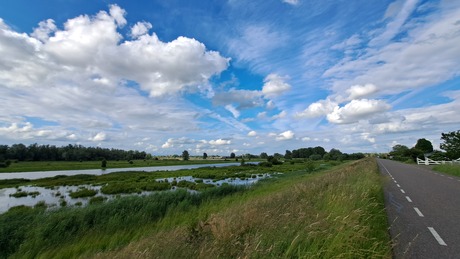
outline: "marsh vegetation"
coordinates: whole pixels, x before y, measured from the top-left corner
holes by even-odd
[[[88,206],[69,206],[48,210],[45,205],[30,207],[16,207],[0,215],[0,257],[91,257],[106,258],[110,257],[127,258],[143,253],[143,257],[197,258],[202,257],[323,257],[360,258],[391,257],[382,190],[376,162],[370,159],[347,163],[315,161],[314,170],[307,170],[305,162],[287,163],[270,167],[252,166],[243,166],[224,168],[207,168],[172,172],[150,173],[130,172],[96,176],[61,177],[31,181],[27,183],[44,186],[123,183],[142,185],[161,178],[164,184],[171,184],[170,178],[189,175],[215,180],[236,176],[252,179],[253,175],[283,173],[262,181],[250,187],[225,184],[218,187],[205,188],[193,193],[182,188],[171,192],[155,192],[146,196],[123,196],[105,201],[102,196],[94,196]]]

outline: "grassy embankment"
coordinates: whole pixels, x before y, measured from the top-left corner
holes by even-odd
[[[435,165],[433,168],[433,170],[451,175],[460,177],[460,164],[445,164],[443,165]]]
[[[81,208],[66,208],[47,212],[40,208],[18,208],[0,215],[0,256],[51,258],[56,257],[114,257],[123,258],[138,257],[187,258],[246,257],[265,258],[270,257],[345,258],[391,258],[382,188],[376,163],[372,158],[339,166],[325,172],[310,174],[305,171],[292,169],[294,165],[286,164],[274,167],[285,175],[263,182],[249,189],[229,186],[208,189],[198,194],[191,194],[185,191],[159,193],[148,197],[129,197]]]
[[[0,168],[0,173],[5,172],[22,172],[45,171],[72,170],[97,169],[101,169],[101,161],[84,161],[80,162],[76,161],[19,161],[12,163],[8,168]],[[131,168],[138,167],[161,166],[183,165],[200,164],[230,163],[236,160],[212,159],[196,159],[185,161],[176,159],[152,160],[131,160],[132,164],[128,161],[107,161],[107,169],[112,168]]]

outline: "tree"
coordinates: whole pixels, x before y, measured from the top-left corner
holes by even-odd
[[[290,150],[286,150],[284,157],[284,158],[288,160],[292,159],[292,152]]]
[[[393,145],[392,152],[391,150],[390,155],[397,157],[408,157],[410,154],[410,152],[408,147],[404,145],[399,144],[394,146]]]
[[[460,158],[460,130],[456,130],[458,131],[454,131],[446,133],[442,133],[442,137],[441,138],[444,142],[440,144],[440,148],[446,151],[446,155],[451,159],[456,159]]]
[[[207,153],[203,153],[203,159],[207,159],[208,156]]]
[[[183,160],[187,161],[188,159],[189,161],[189,154],[187,150],[185,150],[182,152],[182,156]]]
[[[273,156],[278,160],[282,159],[284,156],[283,155],[279,153],[275,153]]]
[[[267,159],[268,158],[268,154],[266,152],[262,152],[260,155],[260,158],[263,159]]]
[[[236,157],[235,153],[232,152],[230,155],[230,159],[231,157],[232,159]]]
[[[329,152],[330,158],[330,160],[339,160],[342,155],[342,152],[340,150],[332,148]]]
[[[414,148],[419,150],[423,152],[424,153],[429,153],[433,152],[433,147],[432,143],[424,138],[420,139],[419,138]]]
[[[106,159],[103,159],[101,162],[101,167],[105,169],[107,167],[107,163]]]

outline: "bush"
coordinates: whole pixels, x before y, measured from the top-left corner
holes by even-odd
[[[260,162],[258,165],[262,167],[272,167],[272,163],[268,162]]]

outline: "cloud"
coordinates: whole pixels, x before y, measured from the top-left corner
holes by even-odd
[[[145,34],[151,25],[145,22],[137,23],[132,28],[132,33],[135,39],[122,41],[123,37],[118,33],[118,29],[127,23],[124,17],[126,11],[115,5],[110,5],[110,13],[101,11],[94,16],[83,15],[67,20],[61,30],[57,29],[52,20],[42,21],[32,35],[43,42],[27,35],[17,33],[9,29],[2,29],[0,44],[3,50],[12,50],[0,57],[0,61],[4,64],[14,64],[14,68],[7,73],[1,73],[0,80],[11,86],[16,85],[31,86],[48,80],[47,84],[50,85],[74,79],[76,75],[69,78],[65,74],[72,71],[81,70],[86,76],[104,78],[108,80],[113,84],[125,80],[137,81],[141,89],[156,97],[179,93],[184,91],[200,89],[204,91],[209,90],[208,81],[211,77],[218,74],[227,68],[229,59],[222,57],[217,51],[208,51],[203,43],[187,37],[180,37],[170,42],[162,42],[154,33],[150,35]]]
[[[260,91],[246,90],[238,90],[233,88],[228,91],[224,92],[217,92],[212,99],[213,105],[217,105],[238,104],[238,109],[242,109],[258,107],[263,106],[264,102],[262,98],[262,94]]]
[[[42,41],[43,42],[48,40],[49,39],[49,35],[57,30],[57,28],[55,24],[53,19],[48,19],[44,21],[42,21],[39,23],[39,27],[34,29],[33,34],[32,32],[31,36]]]
[[[311,104],[303,111],[296,114],[296,117],[305,117],[310,118],[322,116],[326,115],[332,112],[336,108],[338,104],[337,103],[330,100],[331,99],[327,99],[325,100],[321,100],[317,102],[315,102]]]
[[[110,5],[110,14],[114,19],[118,25],[118,26],[122,26],[126,25],[127,22],[124,16],[126,15],[126,11],[118,6],[118,5],[113,4],[115,5]]]
[[[232,113],[232,115],[236,118],[238,118],[240,116],[240,112],[233,106],[229,104],[230,105],[226,105],[225,108],[227,110]]]
[[[208,142],[209,144],[214,146],[215,145],[227,145],[231,144],[231,140],[218,139],[216,140],[211,140]]]
[[[399,7],[399,3],[394,4],[390,4],[385,14],[385,18],[388,18],[394,16],[392,20],[388,22],[384,31],[378,36],[372,39],[369,43],[370,46],[380,45],[385,43],[392,39],[399,33],[402,26],[406,21],[417,6],[418,0],[408,0],[404,2],[404,3],[398,13],[395,16],[393,10]]]
[[[277,135],[276,138],[277,141],[281,141],[293,139],[295,135],[291,130],[290,130],[283,132]]]
[[[259,24],[255,24],[251,22],[251,24],[243,27],[238,33],[227,41],[229,52],[236,57],[237,61],[241,63],[248,63],[255,69],[261,72],[267,72],[271,66],[267,64],[270,63],[270,54],[274,51],[284,46],[284,45],[288,40],[288,35],[276,30],[272,25]]]
[[[137,22],[131,29],[131,37],[136,38],[137,38],[148,33],[149,30],[153,27],[151,23],[147,22]]]
[[[257,136],[257,132],[255,131],[250,131],[247,135],[247,136],[252,137],[253,137]]]
[[[266,104],[266,108],[270,110],[276,108],[276,107],[275,103],[271,100],[269,100]]]
[[[282,0],[282,2],[292,5],[294,5],[294,6],[299,4],[299,0]]]
[[[355,34],[353,35],[344,41],[340,43],[336,44],[331,47],[331,49],[336,50],[348,50],[346,49],[357,47],[361,42],[362,44],[362,40],[359,35]]]
[[[373,84],[367,84],[365,85],[354,85],[349,88],[346,92],[349,94],[348,99],[349,100],[360,99],[368,96],[377,92],[378,92],[378,88]]]
[[[285,92],[290,90],[291,86],[287,83],[284,81],[288,78],[280,76],[276,74],[269,74],[264,80],[264,85],[262,91],[263,94],[267,97],[271,98],[279,96]]]
[[[271,120],[275,120],[285,118],[287,116],[287,112],[283,110],[284,111],[282,111],[278,114],[275,115],[271,117]]]
[[[92,137],[88,139],[91,141],[97,142],[100,141],[105,141],[107,138],[106,134],[104,132],[100,132],[98,133]]]
[[[362,99],[358,100],[353,100],[349,103],[342,107],[335,107],[333,112],[327,115],[327,118],[329,122],[337,124],[347,124],[356,122],[363,119],[366,119],[373,115],[373,114],[385,112],[391,108],[391,106],[385,102],[380,100],[375,100]]]

